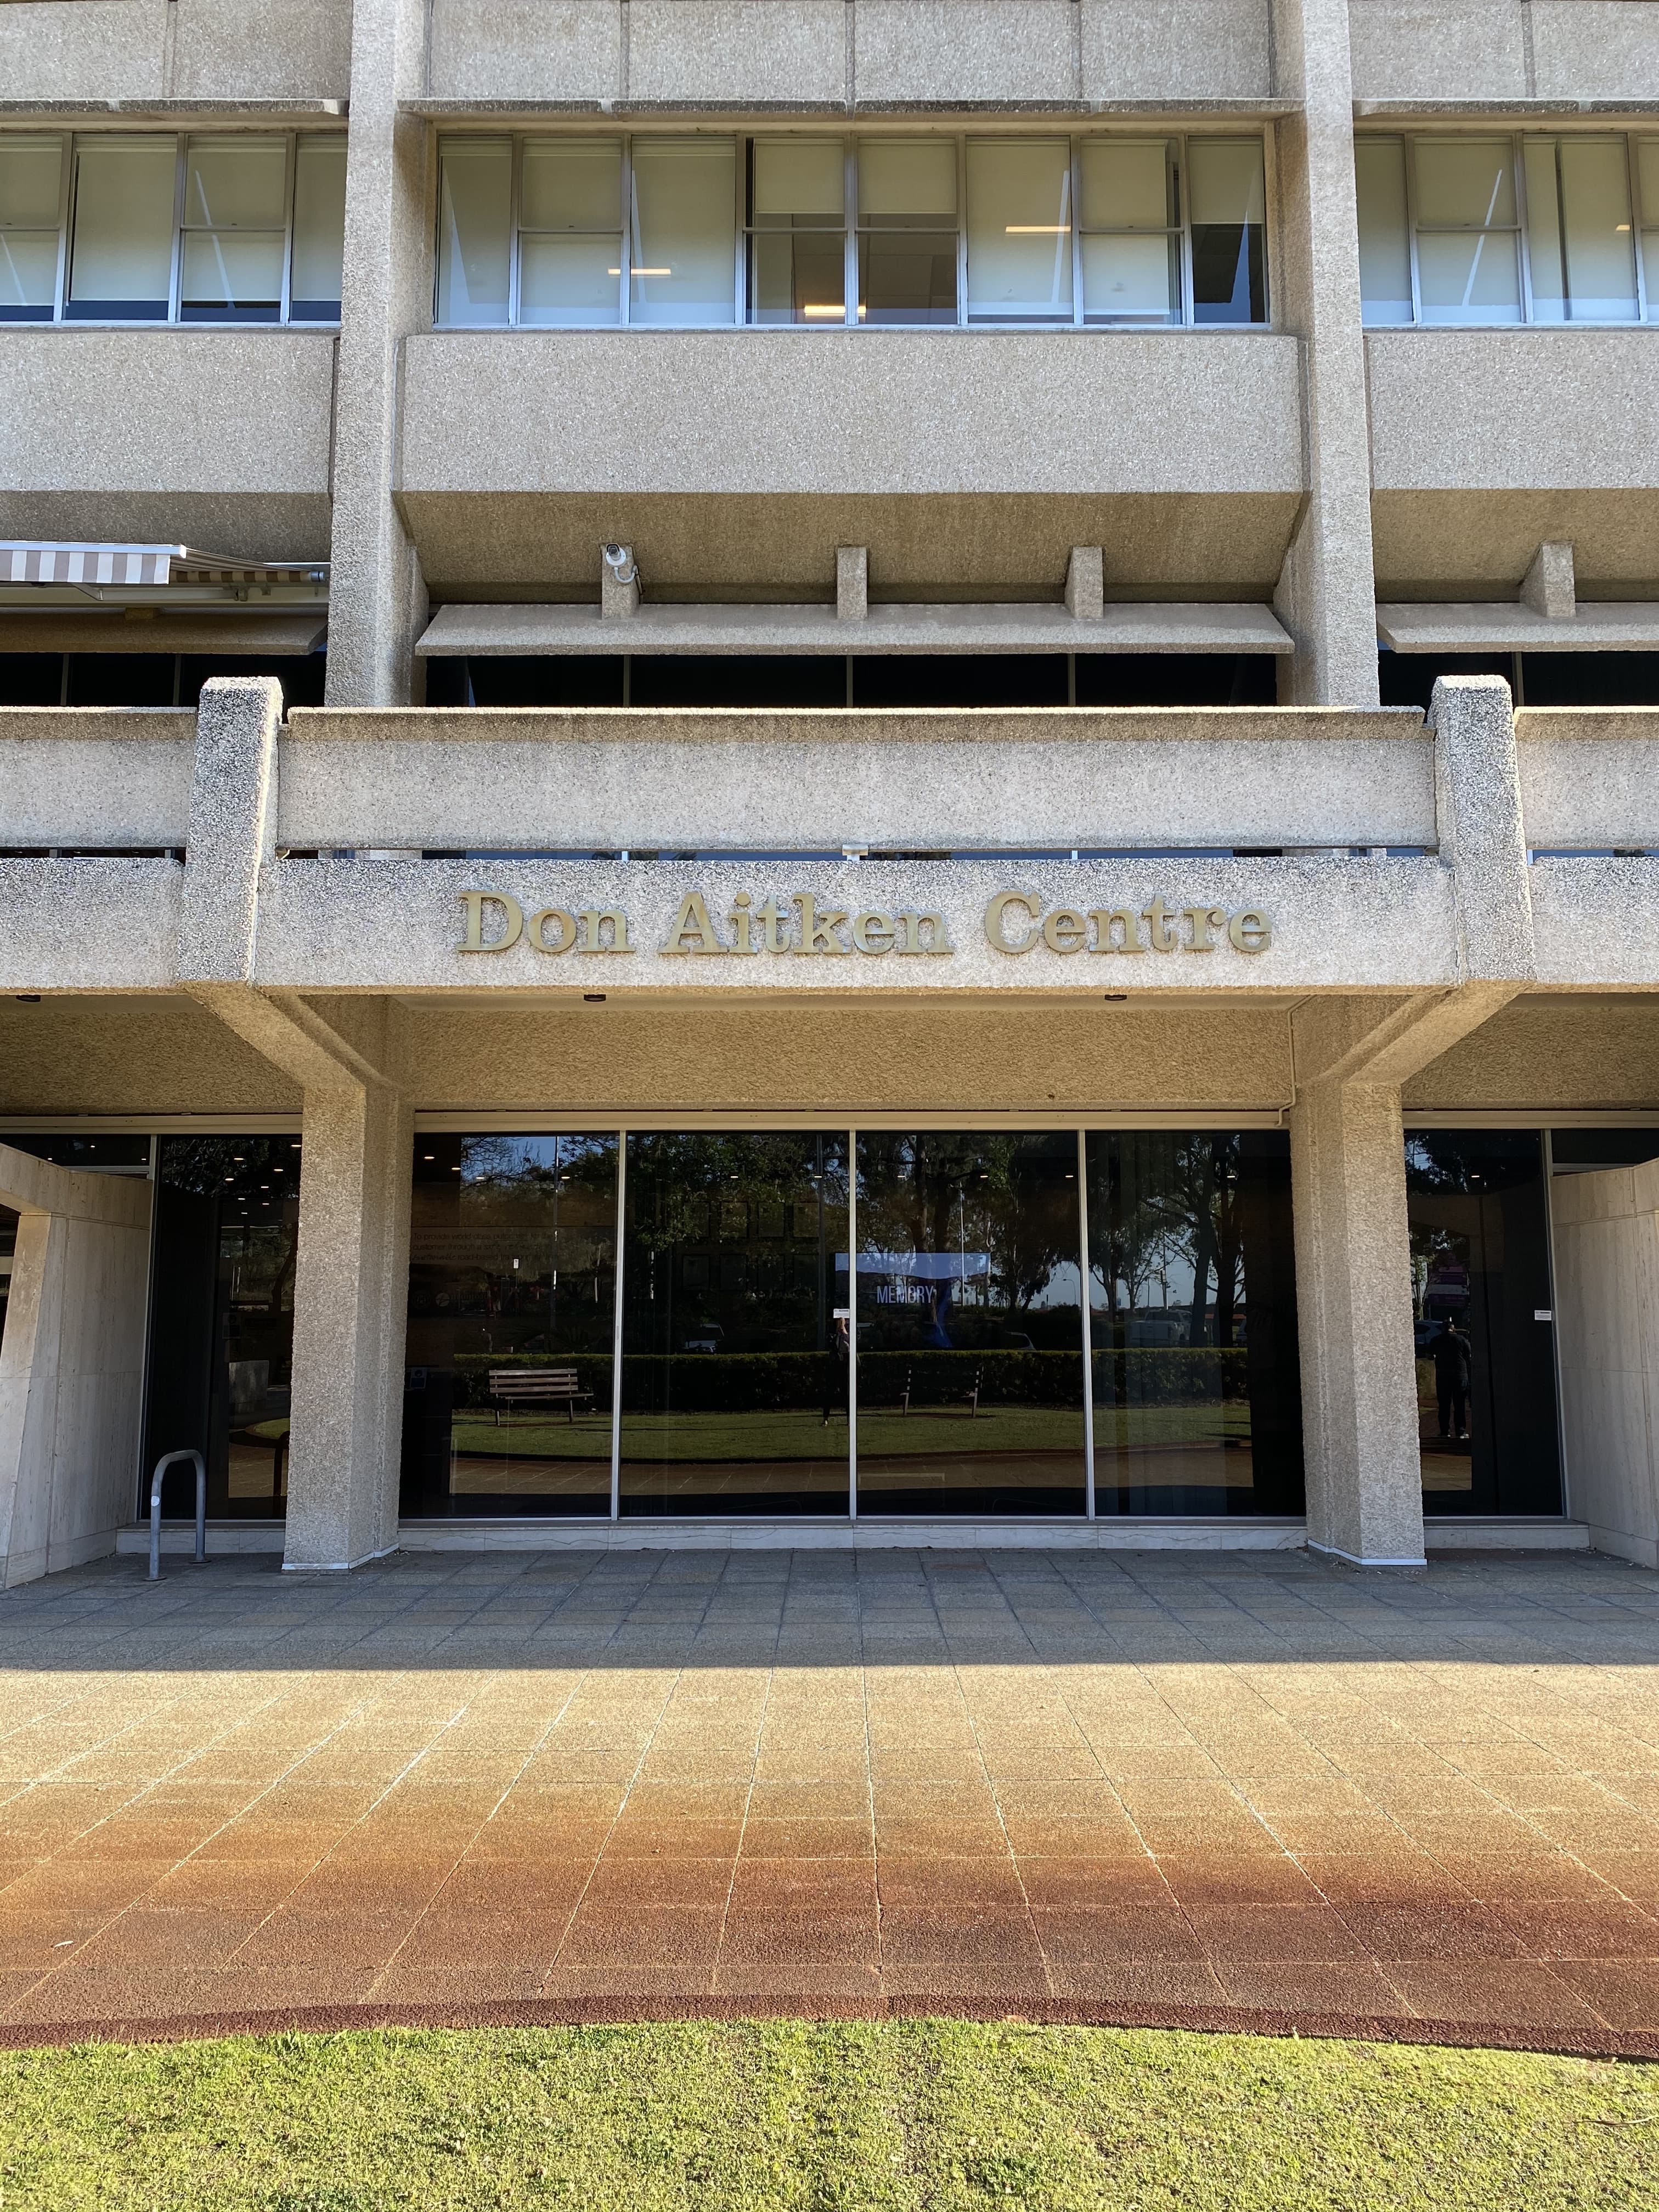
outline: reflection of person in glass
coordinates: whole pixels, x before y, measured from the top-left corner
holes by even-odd
[[[848,1410],[849,1363],[849,1329],[847,1314],[838,1312],[833,1320],[829,1347],[830,1357],[826,1372],[826,1386],[822,1425],[828,1427],[834,1418],[846,1415]]]
[[[1468,1438],[1468,1401],[1471,1370],[1470,1340],[1457,1329],[1455,1317],[1448,1316],[1439,1334],[1431,1340],[1431,1352],[1435,1370],[1439,1436],[1447,1440]]]

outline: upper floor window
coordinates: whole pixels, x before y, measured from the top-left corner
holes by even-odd
[[[0,134],[0,320],[31,322],[337,323],[340,311],[346,151],[344,135],[3,134]]]
[[[441,326],[1092,325],[1263,325],[1267,318],[1263,145],[1259,138],[757,135],[585,135],[451,137],[442,146],[435,319]]]
[[[1355,143],[1363,314],[1366,325],[1632,323],[1659,313],[1659,139],[1593,134],[1362,137]]]

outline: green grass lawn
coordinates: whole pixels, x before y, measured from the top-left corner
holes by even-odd
[[[0,2055],[0,2208],[72,2212],[386,2212],[386,2208],[581,2206],[599,2212],[1543,2212],[1659,2205],[1659,2068],[1480,2051],[933,2021],[866,2024],[773,2023],[237,2039],[176,2045],[93,2045]]]

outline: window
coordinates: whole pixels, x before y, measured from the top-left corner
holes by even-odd
[[[178,136],[100,132],[76,137],[0,135],[0,319],[15,322],[336,323],[339,319],[344,218],[345,141],[341,134]]]
[[[1659,141],[1588,134],[1361,138],[1355,147],[1362,301],[1367,326],[1634,323],[1653,312],[1644,276],[1659,266]]]
[[[1015,326],[1264,325],[1267,319],[1264,152],[1261,138],[867,136],[854,139],[799,134],[455,137],[442,145],[436,317],[439,326]]]

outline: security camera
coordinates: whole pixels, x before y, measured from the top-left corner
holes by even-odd
[[[634,582],[637,576],[637,568],[628,549],[617,543],[607,543],[602,546],[602,556],[611,570],[617,584],[624,586]]]

